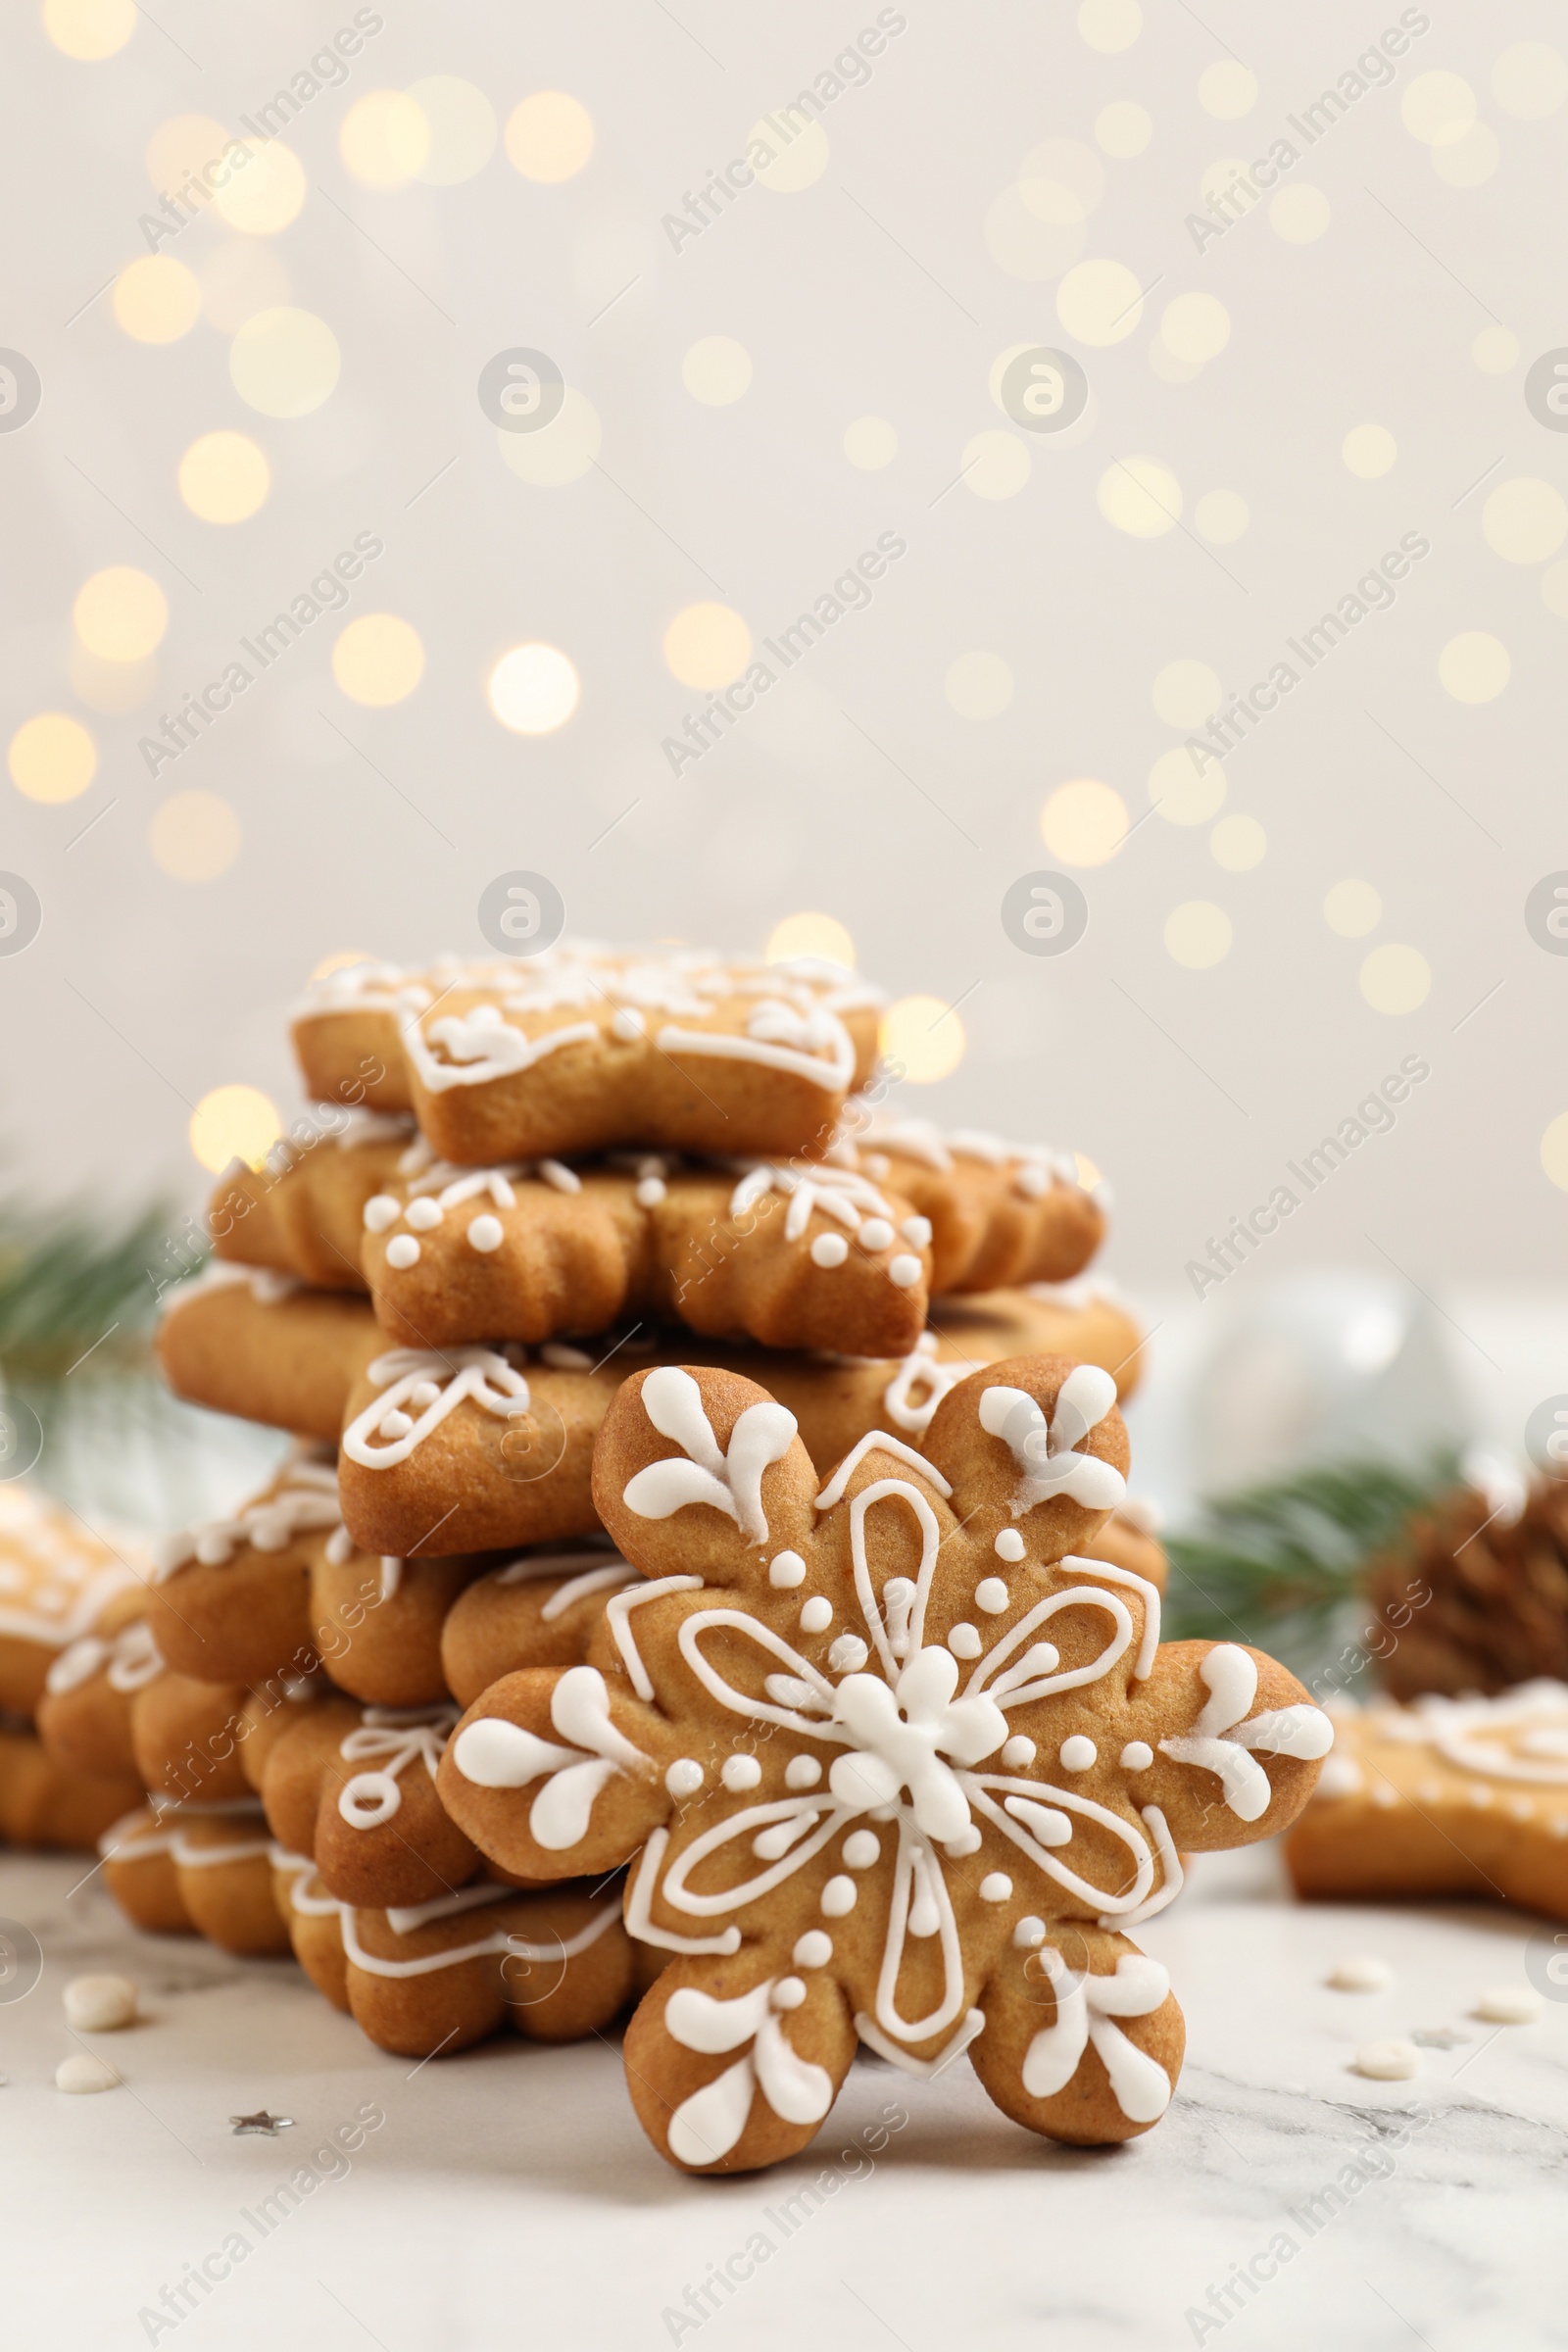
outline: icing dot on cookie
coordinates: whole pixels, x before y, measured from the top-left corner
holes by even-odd
[[[947,1638],[947,1645],[956,1657],[969,1659],[979,1656],[983,1645],[978,1630],[972,1623],[964,1621],[953,1626]]]
[[[858,1238],[860,1248],[871,1252],[879,1252],[887,1249],[894,1240],[894,1228],[885,1218],[873,1216],[866,1219],[859,1228]]]
[[[849,1254],[849,1244],[842,1234],[830,1232],[818,1235],[811,1243],[809,1253],[814,1264],[825,1269],[832,1269],[843,1265]]]
[[[1442,1802],[1445,1794],[1443,1783],[1434,1781],[1422,1784],[1418,1790],[1419,1800],[1425,1804],[1434,1805]],[[1335,1760],[1331,1755],[1320,1778],[1320,1788]],[[1363,1783],[1358,1771],[1354,1789],[1359,1790]]]
[[[800,1755],[791,1759],[786,1769],[785,1778],[787,1787],[797,1789],[814,1787],[821,1780],[822,1766],[816,1758],[808,1755]]]
[[[705,1776],[703,1765],[692,1758],[680,1758],[670,1764],[664,1775],[665,1787],[671,1795],[681,1798],[691,1795],[702,1786]]]
[[[1533,1801],[1529,1796],[1512,1796],[1507,1802],[1506,1809],[1512,1817],[1523,1820],[1531,1817],[1534,1810]]]
[[[1121,1768],[1129,1771],[1140,1772],[1151,1768],[1154,1755],[1149,1744],[1141,1740],[1132,1740],[1124,1746],[1119,1759]]]
[[[363,1214],[365,1227],[370,1232],[377,1234],[386,1230],[400,1215],[400,1202],[390,1196],[382,1194],[372,1197],[366,1204]]]
[[[720,1778],[725,1788],[733,1792],[757,1787],[761,1778],[761,1768],[756,1757],[745,1754],[736,1754],[727,1758],[721,1769]]]
[[[1012,1880],[1005,1873],[992,1872],[980,1881],[978,1891],[981,1900],[994,1903],[1005,1901],[1011,1896],[1013,1889]]]
[[[833,1954],[832,1939],[821,1930],[810,1930],[801,1936],[793,1948],[792,1961],[797,1967],[813,1968],[825,1966]]]
[[[610,1024],[612,1035],[619,1042],[630,1043],[645,1035],[645,1018],[641,1011],[631,1007],[619,1007],[614,1013]]]
[[[866,1643],[858,1636],[846,1633],[835,1640],[828,1653],[829,1668],[836,1672],[858,1672],[866,1663],[869,1653]]]
[[[1504,1985],[1490,1988],[1482,1992],[1473,2005],[1473,2013],[1478,2019],[1501,2025],[1514,2025],[1534,2022],[1542,2015],[1543,2002],[1540,1994],[1531,1987],[1519,1985]]]
[[[776,1588],[791,1588],[799,1586],[805,1579],[806,1565],[801,1555],[793,1550],[784,1550],[774,1557],[769,1568],[769,1582]]]
[[[1015,1735],[1006,1740],[1002,1750],[1002,1763],[1011,1770],[1021,1770],[1033,1762],[1037,1751],[1035,1740],[1023,1735]]]
[[[788,2011],[800,2007],[807,1999],[807,1987],[799,1977],[789,1976],[780,1980],[773,1988],[770,1998],[773,2008]]]
[[[842,1875],[835,1875],[825,1883],[820,1897],[820,1907],[825,1916],[843,1917],[853,1910],[858,1898],[858,1889],[853,1880]]]
[[[832,1604],[824,1595],[815,1595],[806,1601],[801,1610],[799,1622],[802,1630],[808,1633],[821,1633],[831,1624],[834,1612]]]
[[[1373,1787],[1371,1793],[1371,1801],[1374,1806],[1383,1809],[1391,1809],[1399,1802],[1398,1791],[1381,1783]],[[1485,1799],[1490,1802],[1490,1791]]]
[[[1083,1735],[1073,1735],[1061,1743],[1059,1759],[1064,1770],[1076,1773],[1090,1770],[1098,1760],[1098,1750],[1094,1742]]]
[[[1494,1800],[1494,1791],[1483,1784],[1471,1788],[1468,1793],[1469,1801],[1472,1806],[1481,1809],[1491,1806]],[[1374,1802],[1378,1802],[1382,1790],[1374,1790]]]
[[[887,1268],[888,1279],[896,1288],[906,1289],[913,1287],[921,1278],[923,1270],[919,1258],[907,1253],[901,1253],[892,1259]]]
[[[994,1615],[1002,1613],[1007,1607],[1009,1598],[1008,1588],[1000,1577],[988,1577],[977,1586],[974,1596],[975,1604],[986,1613]]]
[[[410,1401],[422,1410],[437,1401],[441,1393],[438,1384],[430,1381],[420,1381],[416,1384],[410,1394]]]
[[[645,1208],[651,1208],[660,1204],[666,1198],[667,1188],[662,1178],[651,1175],[640,1180],[635,1188],[635,1198],[637,1204]]]
[[[1012,1941],[1015,1947],[1022,1949],[1036,1949],[1044,1942],[1047,1931],[1044,1921],[1032,1914],[1019,1920],[1014,1927]]]
[[[1364,1777],[1360,1766],[1348,1756],[1330,1754],[1320,1772],[1316,1794],[1326,1797],[1339,1797],[1359,1793],[1364,1786]]]
[[[1421,2056],[1415,2045],[1405,2040],[1392,2039],[1365,2044],[1357,2051],[1354,2063],[1355,2071],[1368,2079],[1392,2081],[1412,2079],[1420,2070]]]
[[[423,1232],[432,1230],[443,1222],[443,1212],[438,1201],[432,1198],[421,1197],[411,1201],[405,1212],[407,1224],[415,1231]]]
[[[853,1832],[846,1838],[843,1848],[843,1860],[851,1870],[866,1870],[873,1866],[880,1856],[881,1844],[875,1834],[868,1830],[861,1829]]]
[[[501,1248],[504,1235],[500,1220],[491,1213],[477,1215],[466,1228],[466,1237],[470,1247],[482,1253],[489,1253]]]
[[[931,1221],[922,1215],[913,1215],[904,1220],[899,1228],[900,1236],[918,1250],[929,1246],[932,1236]]]
[[[394,1408],[383,1415],[378,1425],[378,1435],[391,1440],[400,1439],[408,1434],[414,1425],[411,1417],[400,1409]]]
[[[1394,1983],[1394,1970],[1388,1962],[1374,1955],[1355,1955],[1337,1962],[1325,1982],[1332,1988],[1354,1992],[1367,1992],[1385,1989]]]
[[[411,1234],[399,1234],[388,1244],[386,1253],[387,1263],[397,1270],[406,1270],[417,1262],[421,1253],[419,1241]]]
[[[977,1826],[971,1822],[954,1838],[946,1841],[944,1849],[951,1859],[959,1859],[978,1850],[982,1843],[982,1835]]]
[[[994,1543],[994,1548],[998,1556],[1006,1562],[1016,1562],[1024,1558],[1025,1546],[1022,1537],[1016,1529],[1006,1528],[998,1533]]]

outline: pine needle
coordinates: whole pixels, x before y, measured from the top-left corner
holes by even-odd
[[[1173,1572],[1164,1617],[1167,1638],[1242,1641],[1283,1655],[1290,1664],[1322,1650],[1341,1612],[1359,1597],[1362,1565],[1397,1534],[1409,1514],[1454,1484],[1458,1470],[1452,1455],[1437,1455],[1419,1471],[1371,1460],[1309,1468],[1288,1479],[1205,1502],[1196,1527],[1164,1540]]]
[[[106,1233],[80,1209],[50,1215],[13,1202],[0,1204],[0,1377],[10,1384],[62,1381],[84,1356],[108,1358],[100,1369],[144,1356],[156,1302],[156,1285],[170,1274],[170,1213],[153,1205],[117,1232]]]

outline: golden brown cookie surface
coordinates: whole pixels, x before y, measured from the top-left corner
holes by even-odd
[[[1287,1840],[1286,1858],[1298,1893],[1358,1899],[1464,1894],[1500,1899],[1568,1919],[1568,1685],[1541,1680],[1492,1697],[1425,1697],[1409,1708],[1389,1703],[1335,1716],[1335,1750],[1323,1768],[1314,1797]]]
[[[831,1134],[848,1095],[868,1076],[876,1052],[877,992],[847,974],[808,965],[757,966],[689,950],[617,953],[564,945],[515,963],[444,960],[421,972],[368,964],[344,969],[314,985],[294,1024],[294,1045],[309,1093],[318,1101],[364,1099],[380,1109],[413,1109],[441,1155],[468,1165],[613,1148],[623,1143],[710,1152],[793,1153]]]
[[[658,1367],[625,1384],[607,1417],[595,1456],[595,1496],[605,1526],[646,1581],[612,1592],[583,1666],[514,1671],[470,1706],[439,1768],[447,1808],[490,1860],[516,1874],[594,1873],[639,1853],[626,1904],[631,1933],[679,1956],[640,2008],[626,2045],[634,2096],[657,2146],[688,2169],[750,2169],[804,2145],[827,2112],[858,2039],[918,2075],[968,2047],[991,2095],[1029,2128],[1070,2140],[1111,2140],[1149,2127],[1167,2104],[1182,2038],[1165,1973],[1122,1935],[1178,1890],[1179,1852],[1237,1844],[1282,1830],[1305,1802],[1332,1731],[1284,1668],[1239,1644],[1159,1643],[1159,1593],[1134,1571],[1084,1549],[1125,1492],[1126,1440],[1105,1372],[1037,1355],[1007,1359],[962,1382],[940,1402],[921,1450],[873,1432],[821,1486],[789,1413],[750,1382],[708,1368]]]

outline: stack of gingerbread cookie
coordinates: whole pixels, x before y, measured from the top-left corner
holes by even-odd
[[[1070,1160],[885,1116],[872,992],[821,966],[747,966],[694,954],[559,950],[522,964],[342,971],[315,989],[293,1032],[312,1108],[261,1170],[229,1170],[212,1205],[218,1264],[170,1303],[160,1352],[179,1395],[294,1433],[299,1449],[247,1507],[162,1544],[141,1624],[72,1661],[45,1735],[130,1762],[152,1801],[107,1866],[132,1916],[198,1927],[242,1951],[288,1941],[318,1986],[389,2050],[460,2049],[501,2025],[559,2040],[608,2023],[638,1989],[633,2091],[660,2149],[690,2169],[743,2169],[804,2144],[860,2041],[921,2076],[966,2047],[998,2102],[1037,2131],[1098,2140],[1148,2128],[1168,2101],[1182,2035],[1164,1974],[1120,1934],[1179,1888],[1179,1851],[1272,1834],[1305,1802],[1329,1727],[1282,1669],[1236,1645],[1158,1647],[1162,1554],[1127,1512],[1120,1414],[1141,1341],[1124,1308],[1085,1280],[1103,1206]]]
[[[86,1848],[127,1809],[139,1792],[132,1766],[57,1756],[40,1740],[36,1719],[47,1710],[47,1690],[65,1654],[95,1629],[115,1633],[140,1605],[140,1564],[109,1544],[73,1514],[24,1484],[0,1485],[0,1841],[24,1847]]]

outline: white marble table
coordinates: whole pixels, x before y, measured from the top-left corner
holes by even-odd
[[[538,2050],[510,2038],[419,2068],[377,2052],[286,1963],[235,1963],[200,1943],[137,1936],[72,1860],[0,1857],[0,1914],[30,1925],[46,1957],[36,1989],[0,2009],[0,2159],[7,2343],[42,2352],[146,2344],[399,2352],[602,2352],[673,2344],[916,2352],[1104,2352],[1222,2344],[1223,2351],[1510,2352],[1568,2342],[1561,2245],[1568,2154],[1568,2002],[1524,2028],[1486,2027],[1467,2014],[1482,1988],[1522,1980],[1531,1920],[1474,1905],[1384,1910],[1293,1905],[1267,1852],[1212,1859],[1141,1940],[1169,1966],[1189,2023],[1189,2056],[1176,2102],[1153,2133],[1118,2151],[1077,2152],[1035,2141],[995,2112],[964,2065],[928,2086],[862,2058],[809,2155],[765,2177],[721,2183],[676,2177],[652,2155],[632,2119],[613,2046]],[[122,2088],[83,2098],[55,2091],[54,2066],[76,2046],[64,2025],[59,1990],[74,1973],[110,1966],[138,1978],[150,2022],[94,2043],[122,2069]],[[249,2217],[332,2132],[368,2104],[385,2117],[351,2161],[263,2231]],[[1446,2026],[1468,2036],[1405,2083],[1363,2081],[1348,2063],[1361,2041]],[[176,2326],[138,2317],[237,2230],[251,2250]],[[698,2320],[685,2297],[760,2230],[773,2245],[751,2278]],[[1390,1991],[1348,1996],[1322,1984],[1336,1958],[1378,1952],[1396,1970]],[[226,2118],[263,2107],[297,2120],[276,2138],[233,2136]],[[908,2118],[872,2159],[860,2142],[890,2104]]]

